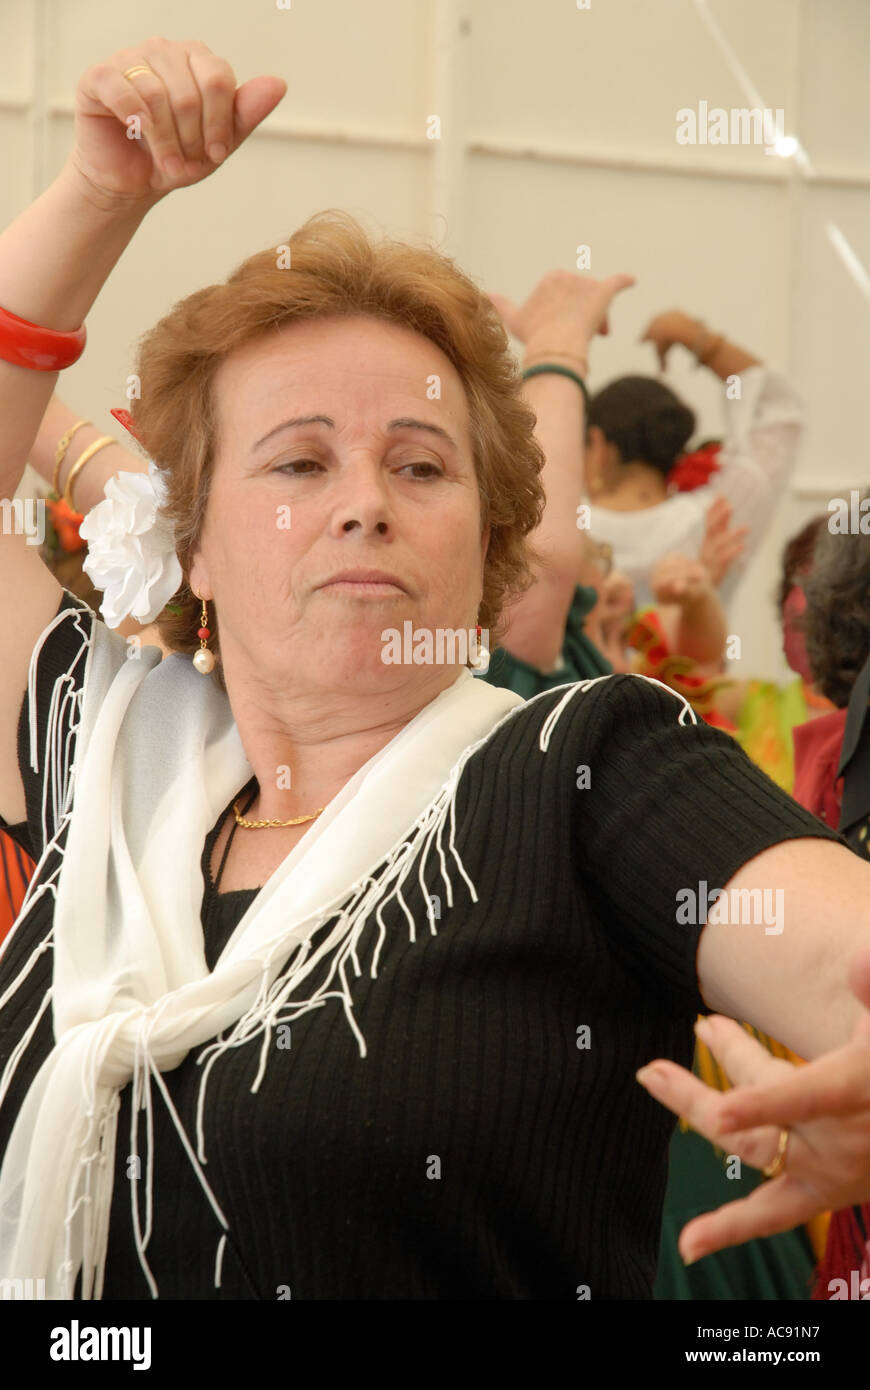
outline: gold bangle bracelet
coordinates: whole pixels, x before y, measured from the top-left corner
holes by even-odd
[[[70,443],[77,430],[83,426],[92,424],[89,420],[81,419],[74,424],[61,438],[56,446],[54,472],[52,482],[52,490],[55,495],[60,496],[59,483],[60,470]]]
[[[75,462],[69,474],[67,481],[63,499],[72,511],[75,511],[72,491],[74,480],[86,464],[100,449],[117,442],[112,436],[103,436],[87,447]]]

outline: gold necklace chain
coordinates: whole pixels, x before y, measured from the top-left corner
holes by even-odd
[[[321,807],[315,813],[298,817],[283,821],[274,819],[268,820],[251,821],[242,816],[238,809],[239,798],[233,804],[233,808],[236,824],[244,828],[286,828],[295,826],[315,820],[327,808]]]

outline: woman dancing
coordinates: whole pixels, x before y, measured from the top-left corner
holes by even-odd
[[[133,423],[154,470],[111,486],[85,523],[109,622],[156,620],[173,654],[132,646],[59,586],[20,534],[0,540],[0,591],[8,597],[0,704],[0,812],[38,864],[0,959],[0,1277],[44,1277],[51,1298],[644,1298],[652,1294],[673,1111],[772,1178],[749,1198],[691,1222],[681,1240],[686,1259],[870,1197],[870,963],[866,950],[870,869],[669,690],[630,674],[570,685],[527,702],[475,679],[462,659],[428,659],[440,634],[496,630],[504,600],[528,580],[527,537],[540,519],[542,458],[501,322],[476,285],[436,251],[369,239],[350,218],[320,215],[216,284],[181,301],[142,342]],[[210,175],[281,99],[284,82],[264,76],[242,84],[203,44],[152,39],[88,69],[77,87],[75,147],[59,177],[0,239],[2,494],[11,498],[57,376],[83,349],[82,323],[111,269],[149,210],[166,194]],[[698,1011],[745,1017],[814,1061],[799,1071],[770,1056],[724,1016],[708,1024],[712,1046],[738,1087],[723,1097],[687,1072]],[[687,889],[752,903],[783,891],[782,926],[685,913]],[[410,624],[413,659],[384,659]],[[74,504],[75,479],[61,457],[58,484]]]

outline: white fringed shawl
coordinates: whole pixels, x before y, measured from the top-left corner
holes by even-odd
[[[114,1170],[119,1089],[134,1081],[131,1155],[138,1155],[138,1112],[144,1108],[150,1137],[152,1082],[160,1090],[209,1202],[226,1232],[227,1222],[203,1172],[202,1109],[210,1066],[225,1049],[262,1035],[258,1088],[276,1024],[337,996],[365,1057],[365,1043],[354,1019],[347,964],[360,974],[356,951],[363,930],[380,929],[372,973],[384,938],[383,906],[395,896],[406,913],[413,941],[415,924],[400,891],[412,872],[424,889],[427,866],[452,903],[450,872],[454,865],[477,899],[453,843],[456,787],[467,758],[522,701],[517,695],[476,680],[466,670],[352,778],[264,885],[236,928],[213,971],[206,964],[201,923],[203,843],[220,814],[252,774],[226,695],[180,655],[162,661],[151,647],[130,661],[126,644],[96,621],[86,650],[84,686],[76,696],[68,675],[56,682],[43,768],[54,768],[61,791],[53,848],[62,848],[53,925],[53,984],[49,995],[0,1077],[0,1103],[49,999],[53,1009],[55,1045],[34,1079],[19,1112],[0,1172],[0,1278],[43,1278],[48,1298],[72,1298],[79,1269],[85,1299],[102,1295]],[[161,1076],[209,1039],[215,1039],[203,1069],[195,1146],[184,1133]],[[136,1245],[153,1297],[159,1294],[145,1256],[151,1225],[151,1145],[145,1155],[146,1217],[141,1229],[135,1185],[131,1193]],[[79,700],[74,766],[70,766],[61,730],[64,702]],[[79,621],[73,611],[57,617],[36,645],[30,671],[31,712],[37,656],[46,635],[60,621]],[[306,999],[303,984],[323,959],[329,977]],[[310,937],[334,917],[336,922],[315,950]],[[9,998],[31,969],[36,952],[7,993]],[[36,740],[31,713],[31,760]],[[29,892],[20,919],[33,903]]]

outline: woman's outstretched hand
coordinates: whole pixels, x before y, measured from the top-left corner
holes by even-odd
[[[637,1075],[651,1096],[688,1121],[695,1130],[753,1167],[763,1169],[775,1161],[783,1128],[789,1131],[784,1163],[778,1174],[747,1196],[690,1221],[682,1230],[678,1249],[687,1263],[718,1250],[791,1229],[819,1213],[870,1201],[870,950],[864,949],[853,958],[849,976],[850,989],[863,1007],[850,1043],[799,1067],[774,1057],[733,1020],[714,1015],[696,1028],[736,1087],[724,1094],[707,1086],[690,1072],[666,1060],[655,1060]]]
[[[120,51],[87,70],[78,83],[75,102],[75,143],[68,164],[87,182],[99,202],[155,202],[176,188],[187,187],[209,176],[273,110],[288,89],[285,82],[277,76],[254,77],[238,87],[232,67],[200,42],[153,38]]]
[[[706,566],[702,561],[678,552],[663,555],[656,563],[651,572],[650,585],[655,602],[661,604],[690,605],[713,587],[712,578]]]
[[[732,507],[727,498],[719,495],[708,507],[705,517],[705,532],[698,557],[708,570],[714,585],[718,587],[736,560],[744,551],[750,529],[747,525],[731,527]]]
[[[669,351],[677,343],[688,346],[696,340],[699,330],[699,322],[681,310],[670,310],[654,316],[649,322],[640,339],[641,343],[648,341],[657,349],[661,370],[665,370]]]
[[[618,274],[599,279],[558,268],[546,273],[537,284],[522,305],[518,306],[506,296],[494,293],[488,296],[500,315],[508,331],[528,348],[538,343],[545,344],[551,351],[584,352],[593,335],[609,333],[609,310],[615,295],[635,284],[635,276]]]

